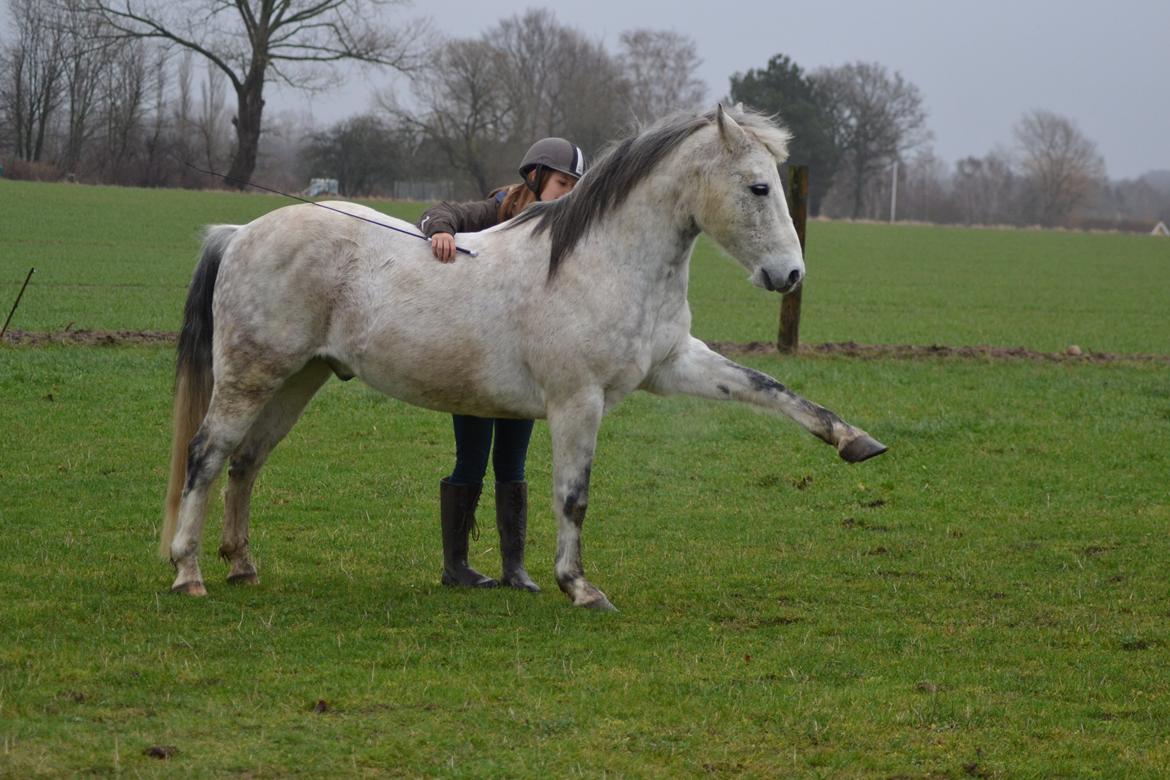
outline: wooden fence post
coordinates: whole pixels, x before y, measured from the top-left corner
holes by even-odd
[[[788,170],[788,185],[787,200],[789,209],[800,244],[803,256],[806,242],[806,227],[808,208],[808,166],[790,166]],[[777,348],[781,353],[795,354],[799,347],[799,331],[803,283],[795,291],[783,295],[781,301]]]

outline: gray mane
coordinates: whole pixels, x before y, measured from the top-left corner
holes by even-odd
[[[511,227],[535,221],[534,235],[547,231],[552,237],[548,279],[553,278],[564,259],[594,224],[621,205],[636,185],[646,178],[665,157],[698,130],[717,121],[715,110],[699,115],[687,114],[668,117],[640,133],[622,140],[611,146],[583,177],[571,193],[555,201],[531,205],[511,221]],[[788,133],[767,117],[755,112],[738,109],[728,113],[770,149],[780,162],[786,157]]]
[[[555,201],[531,205],[512,221],[513,226],[535,221],[534,234],[549,231],[551,239],[549,278],[553,278],[564,258],[598,220],[622,204],[631,191],[677,146],[700,128],[714,120],[714,114],[680,117],[659,123],[642,133],[616,142],[590,169],[571,193]]]

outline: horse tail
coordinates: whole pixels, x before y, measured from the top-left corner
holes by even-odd
[[[213,305],[214,289],[223,255],[239,227],[232,225],[217,225],[207,229],[199,260],[190,285],[184,311],[183,323],[178,342],[173,413],[173,435],[171,453],[171,465],[159,551],[161,558],[169,559],[171,543],[177,530],[179,505],[186,479],[188,448],[208,409],[213,383],[212,365]]]

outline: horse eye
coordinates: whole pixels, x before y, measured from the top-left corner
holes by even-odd
[[[765,196],[769,194],[770,189],[768,184],[752,184],[749,188],[752,193],[758,196]]]

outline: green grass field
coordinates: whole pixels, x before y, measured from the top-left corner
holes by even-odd
[[[623,612],[612,616],[572,609],[554,585],[548,428],[538,423],[529,465],[534,501],[528,564],[544,593],[454,591],[438,586],[437,481],[451,465],[450,419],[384,398],[356,383],[329,383],[263,472],[254,503],[253,540],[263,584],[231,589],[214,554],[220,526],[215,512],[205,533],[207,600],[170,596],[171,568],[153,558],[169,449],[170,347],[0,346],[0,697],[0,777],[76,776],[803,777],[946,778],[1163,777],[1170,773],[1168,530],[1170,507],[1170,373],[1165,364],[755,357],[744,359],[892,445],[886,457],[852,468],[789,422],[698,400],[632,396],[602,426],[584,545],[587,572]],[[1165,318],[1169,245],[1134,237],[813,224],[803,330],[806,340],[1014,345],[1170,354]],[[280,203],[267,197],[0,183],[0,300],[6,313],[29,265],[39,267],[12,328],[175,329],[201,223],[245,220]],[[747,286],[742,272],[702,245],[692,272],[696,334],[710,339],[772,339],[777,301]],[[488,495],[472,562],[487,572],[498,568]],[[178,750],[165,762],[145,752],[164,745]]]

